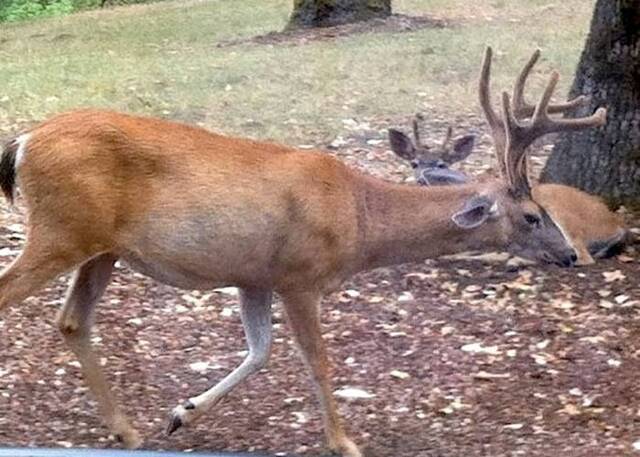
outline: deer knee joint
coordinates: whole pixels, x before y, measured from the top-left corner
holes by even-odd
[[[269,359],[269,352],[267,352],[254,355],[251,355],[249,359],[249,364],[253,371],[257,371],[265,367]]]
[[[78,321],[74,319],[70,316],[61,313],[56,321],[57,326],[59,330],[66,339],[73,338],[81,338],[87,336],[88,332],[82,327]]]
[[[257,371],[265,367],[270,357],[270,345],[269,343],[264,347],[259,348],[250,351],[250,353],[247,358],[247,363],[251,370],[252,371]]]

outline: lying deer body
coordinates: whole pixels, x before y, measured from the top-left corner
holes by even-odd
[[[198,290],[230,285],[240,287],[241,315],[249,348],[248,356],[232,373],[203,393],[174,408],[168,427],[170,433],[200,417],[238,384],[268,361],[271,343],[271,306],[273,291],[280,295],[291,329],[311,373],[322,409],[329,448],[347,457],[362,455],[343,430],[332,394],[327,356],[320,330],[320,300],[323,294],[356,272],[380,266],[418,260],[469,249],[507,249],[516,253],[527,252],[534,245],[560,264],[572,264],[576,254],[543,209],[530,198],[525,177],[515,167],[500,179],[460,186],[427,188],[392,184],[357,172],[326,154],[292,149],[284,146],[219,135],[177,123],[89,109],[55,116],[7,145],[0,161],[0,186],[10,201],[19,186],[27,211],[27,240],[20,256],[0,274],[0,308],[21,301],[64,272],[76,270],[57,323],[65,339],[81,363],[83,374],[111,431],[129,447],[139,446],[142,440],[114,400],[89,340],[94,308],[107,285],[116,259],[124,259],[136,270],[171,285]],[[557,77],[555,73],[538,105],[540,123],[535,134],[603,125],[605,116],[603,108],[586,119],[550,120],[545,113]],[[521,141],[505,148],[505,160],[512,153],[515,165],[524,155],[527,144]],[[510,110],[509,100],[502,100],[505,114]],[[491,60],[488,49],[484,65]]]

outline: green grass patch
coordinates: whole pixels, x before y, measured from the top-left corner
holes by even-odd
[[[81,106],[95,106],[168,117],[200,124],[219,131],[294,143],[325,142],[341,133],[343,119],[398,119],[420,110],[444,117],[478,112],[476,87],[477,73],[485,44],[491,44],[496,52],[494,87],[510,88],[517,71],[535,47],[543,48],[543,59],[533,80],[534,90],[551,67],[559,69],[563,78],[558,94],[566,93],[585,37],[594,1],[588,0],[567,0],[561,4],[537,0],[505,0],[469,2],[460,0],[396,0],[396,11],[411,14],[429,14],[451,19],[451,27],[402,33],[370,33],[294,46],[245,44],[218,48],[217,42],[281,30],[287,22],[290,0],[198,1],[189,0],[113,8],[27,23],[0,25],[0,129],[10,131],[16,123],[39,120],[57,112]]]

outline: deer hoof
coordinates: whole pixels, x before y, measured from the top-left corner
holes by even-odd
[[[166,435],[170,435],[183,425],[183,423],[182,419],[178,413],[177,412],[173,412],[166,429]]]
[[[114,435],[116,440],[120,443],[122,443],[125,448],[130,449],[135,449],[139,448],[142,444],[142,440],[136,430],[131,429],[129,430],[115,433]]]
[[[136,429],[132,427],[126,417],[119,414],[115,416],[109,428],[116,441],[122,444],[126,449],[134,449],[138,448],[142,445],[143,441]]]
[[[172,413],[168,424],[166,430],[167,435],[170,435],[174,432],[179,428],[192,422],[196,415],[196,406],[192,401],[188,400],[183,403],[183,404],[178,406],[174,409]]]
[[[356,444],[349,439],[344,436],[339,442],[330,444],[330,448],[333,454],[338,456],[345,457],[363,457],[362,453],[361,453]]]

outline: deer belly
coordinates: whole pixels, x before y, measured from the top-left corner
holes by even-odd
[[[119,253],[121,258],[136,271],[166,284],[187,289],[207,289],[232,285],[236,286],[269,285],[271,281],[269,264],[270,252],[260,238],[251,240],[226,237],[219,239],[214,236],[208,237],[197,237],[187,240],[178,235],[174,238],[162,237],[135,243]]]
[[[229,285],[223,279],[218,277],[209,269],[199,270],[193,267],[163,260],[151,259],[131,254],[126,254],[122,256],[122,260],[126,263],[134,270],[158,281],[165,284],[185,289],[210,289]]]
[[[117,252],[133,269],[166,284],[189,289],[205,289],[230,285],[245,285],[269,284],[271,271],[270,260],[273,256],[273,219],[255,210],[252,218],[236,216],[233,211],[222,211],[218,214],[213,210],[179,214],[169,211],[162,214],[156,212],[120,239],[120,247]]]

